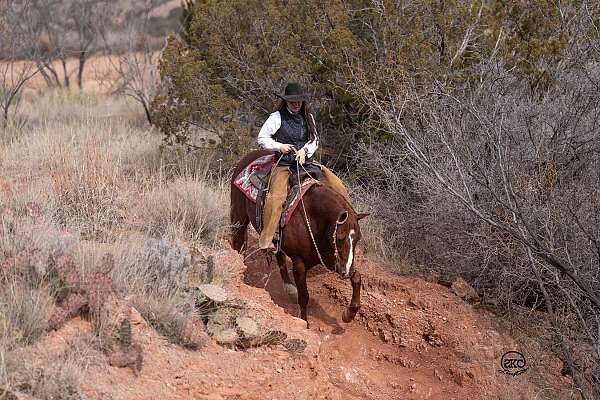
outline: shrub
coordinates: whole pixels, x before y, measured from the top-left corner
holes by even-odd
[[[148,239],[139,243],[130,243],[117,252],[116,261],[117,266],[113,271],[114,282],[121,293],[126,293],[131,296],[133,305],[151,325],[172,342],[190,348],[196,348],[199,344],[194,329],[198,319],[193,306],[187,293],[189,289],[189,277],[191,265],[191,255],[187,248],[179,241],[174,242],[164,239]]]
[[[572,16],[576,11],[574,6],[562,6],[550,1],[532,3],[418,0],[408,4],[365,1],[261,1],[257,0],[220,2],[208,0],[188,5],[182,42],[172,36],[163,52],[160,67],[163,92],[154,99],[154,111],[157,125],[172,142],[187,143],[192,126],[208,127],[221,137],[221,145],[235,154],[246,151],[256,136],[257,128],[272,110],[276,99],[271,92],[281,90],[286,81],[299,81],[309,88],[322,138],[321,147],[323,158],[340,166],[352,166],[349,159],[355,140],[370,131],[379,118],[352,88],[364,82],[378,101],[386,100],[411,83],[424,95],[432,83],[478,82],[472,66],[491,55],[502,54],[530,85],[532,91],[543,91],[551,85],[554,71],[562,58],[571,33],[563,22],[566,15]],[[388,137],[384,131],[377,131],[379,141]]]
[[[0,291],[0,313],[3,317],[5,321],[0,321],[0,337],[7,337],[10,335],[14,335],[7,345],[8,349],[14,348],[17,344],[22,345],[30,344],[36,341],[45,333],[48,326],[48,320],[54,307],[54,301],[47,288],[43,287],[30,287],[21,282],[13,281],[8,283],[4,283]]]
[[[398,103],[372,103],[391,139],[385,144],[364,143],[361,150],[385,183],[378,186],[383,198],[374,209],[391,232],[386,237],[399,239],[393,246],[412,249],[412,259],[451,276],[462,275],[484,294],[484,298],[508,311],[518,306],[544,310],[560,347],[559,352],[580,388],[592,399],[596,389],[594,382],[571,356],[573,346],[579,342],[598,343],[600,300],[597,296],[600,290],[598,218],[600,207],[596,193],[599,186],[600,142],[594,133],[600,104],[595,88],[600,82],[589,73],[597,68],[594,62],[575,50],[570,56],[582,62],[555,75],[555,83],[541,99],[531,95],[531,88],[513,71],[506,71],[502,64],[490,62],[481,65],[481,85],[475,90],[468,85],[456,87],[437,85],[425,99],[415,90],[403,92],[402,103],[415,102],[421,111],[408,120],[397,114]],[[595,358],[600,360],[600,352],[596,351]]]
[[[210,245],[217,241],[226,224],[225,216],[228,211],[224,195],[210,187],[206,182],[199,180],[191,180],[177,179],[164,187],[156,189],[146,194],[139,211],[144,228],[153,236],[158,237],[168,235],[173,237],[175,233],[181,232],[191,240],[198,240]]]
[[[104,150],[103,146],[94,139],[88,139],[80,149],[72,149],[72,153],[56,157],[51,160],[51,170],[55,199],[60,206],[58,209],[63,220],[80,226],[84,233],[92,233],[101,226],[110,226],[122,220],[122,204],[120,204],[119,194],[124,183],[119,164],[111,155]]]

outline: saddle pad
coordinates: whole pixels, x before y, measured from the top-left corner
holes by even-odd
[[[291,198],[286,204],[285,210],[282,217],[282,227],[287,225],[297,207],[300,203],[302,198],[305,194],[312,186],[316,184],[320,184],[320,182],[312,178],[305,179],[300,187],[300,190],[298,190],[298,186],[293,186],[295,187],[289,189],[292,194]]]
[[[258,189],[250,182],[250,176],[256,171],[269,168],[273,165],[275,156],[272,153],[258,158],[252,162],[240,172],[234,181],[234,185],[252,202],[256,203],[258,193]]]

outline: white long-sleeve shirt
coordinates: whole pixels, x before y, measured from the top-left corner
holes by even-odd
[[[279,111],[277,111],[270,114],[270,115],[261,128],[257,140],[258,145],[263,149],[280,151],[279,150],[282,144],[273,139],[273,135],[278,131],[281,125],[281,117]],[[318,138],[315,136],[312,140],[306,143],[303,148],[305,151],[307,158],[311,158],[318,148]],[[315,125],[313,114],[309,114],[310,117]]]

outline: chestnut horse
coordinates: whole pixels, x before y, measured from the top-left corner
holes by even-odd
[[[307,315],[307,306],[309,299],[306,281],[307,271],[323,261],[325,267],[338,273],[343,278],[350,278],[353,292],[350,304],[342,315],[342,320],[347,323],[352,321],[360,307],[361,275],[354,267],[356,245],[362,237],[358,221],[369,214],[356,214],[353,208],[341,195],[322,185],[315,185],[304,196],[305,217],[303,206],[299,205],[281,234],[281,248],[276,257],[285,289],[291,297],[297,297],[301,318],[308,322]],[[240,253],[245,247],[247,238],[247,228],[250,220],[255,229],[256,204],[249,200],[233,183],[238,174],[249,164],[257,158],[272,153],[267,150],[257,150],[246,155],[239,163],[235,169],[231,183],[231,201],[230,216],[232,227],[232,247]],[[292,260],[295,286],[291,283],[286,264],[286,255]],[[307,225],[308,220],[318,251],[316,250]]]

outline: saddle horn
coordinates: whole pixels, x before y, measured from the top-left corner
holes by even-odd
[[[348,213],[349,212],[345,211],[341,213],[336,222],[337,225],[342,225],[347,221],[348,217]]]

